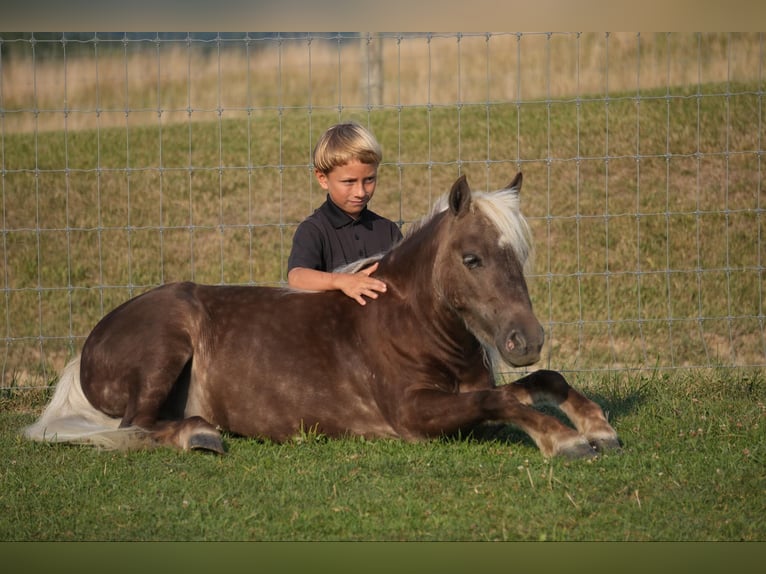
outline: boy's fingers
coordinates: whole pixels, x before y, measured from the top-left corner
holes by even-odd
[[[364,289],[369,290],[373,290],[381,292],[385,292],[387,288],[386,283],[380,280],[374,278],[366,277],[361,283]],[[362,273],[366,276],[367,274],[365,269]]]

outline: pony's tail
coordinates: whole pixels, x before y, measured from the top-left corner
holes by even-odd
[[[43,442],[58,442],[80,444],[87,444],[110,450],[123,450],[150,447],[153,443],[148,432],[135,427],[119,428],[120,419],[111,417],[99,411],[89,403],[82,390],[80,382],[80,357],[78,356],[65,367],[57,383],[53,397],[38,420],[33,424],[22,429],[22,435],[28,439]]]

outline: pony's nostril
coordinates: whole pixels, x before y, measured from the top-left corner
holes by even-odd
[[[506,347],[509,352],[523,353],[526,348],[526,341],[523,335],[519,331],[513,330],[509,335],[506,342]]]

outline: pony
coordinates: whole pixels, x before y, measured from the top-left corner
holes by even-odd
[[[340,292],[308,292],[279,287],[169,283],[144,292],[107,313],[87,336],[79,356],[64,368],[48,406],[37,421],[22,431],[31,440],[90,444],[115,450],[160,446],[225,453],[222,432],[280,442],[309,429],[328,438],[350,436],[418,441],[447,435],[468,434],[484,423],[509,423],[527,434],[546,457],[590,458],[604,450],[620,448],[621,442],[599,406],[574,389],[557,371],[535,369],[513,382],[500,384],[496,375],[500,366],[527,367],[539,360],[545,333],[533,310],[524,273],[532,252],[531,231],[518,206],[523,174],[519,172],[506,188],[491,192],[472,192],[465,175],[458,178],[444,198],[389,251],[376,257],[378,267],[374,274],[388,285],[386,293],[362,306]],[[570,420],[571,426],[538,406],[554,405]]]

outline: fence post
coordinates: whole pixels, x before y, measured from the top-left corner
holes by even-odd
[[[360,87],[363,93],[367,92],[367,98],[368,106],[378,106],[382,104],[383,88],[383,57],[382,42],[380,38],[376,38],[369,32],[361,35],[361,48],[360,52],[361,56],[362,72],[360,80]]]

